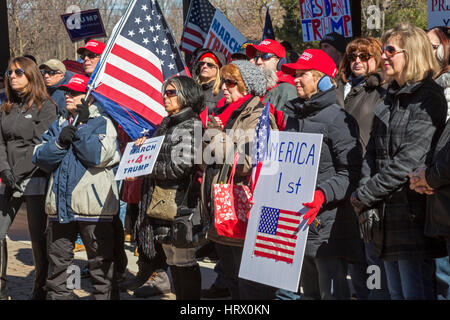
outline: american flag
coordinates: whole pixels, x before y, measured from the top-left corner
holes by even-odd
[[[294,254],[299,226],[301,221],[299,216],[302,214],[296,212],[280,209],[263,206],[261,212],[253,255],[268,258],[289,263],[289,264],[293,263]]]
[[[216,8],[207,0],[192,0],[188,14],[186,26],[185,26],[180,45],[181,50],[191,55],[197,48],[202,47],[206,38],[216,11]]]
[[[268,142],[270,133],[270,98],[266,104],[262,111],[255,129],[255,134],[253,142],[252,159],[253,168],[251,184],[252,190],[253,191],[256,185],[262,166],[262,162],[265,156],[267,149]]]
[[[133,111],[155,125],[159,125],[161,121],[167,114],[164,107],[161,89],[164,80],[178,74],[184,74],[189,75],[171,30],[168,25],[156,0],[132,0],[129,5],[126,13],[117,26],[114,34],[109,41],[104,53],[101,58],[99,69],[92,82],[96,92],[120,105]]]

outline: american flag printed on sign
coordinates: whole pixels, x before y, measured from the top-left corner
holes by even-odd
[[[95,75],[93,86],[96,92],[109,99],[135,112],[157,126],[167,114],[164,107],[161,91],[163,81],[177,74],[189,74],[170,28],[165,20],[157,0],[133,0],[130,4],[125,15],[117,28],[117,34],[113,35],[109,42],[100,62],[102,66],[97,75]]]
[[[257,232],[256,240],[253,255],[273,259],[277,261],[283,261],[290,264],[293,264],[294,252],[297,239],[297,235],[300,223],[300,213],[286,210],[262,206],[261,214]]]
[[[206,38],[216,11],[216,8],[207,0],[192,0],[190,8],[187,19],[187,23],[184,30],[180,44],[181,50],[191,55],[197,48],[202,47]]]

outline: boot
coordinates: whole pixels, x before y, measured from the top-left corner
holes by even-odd
[[[34,288],[30,296],[30,300],[45,300],[47,295],[47,291],[45,290],[45,286],[48,276],[48,268],[49,264],[47,255],[46,244],[46,240],[38,242],[32,242],[32,250],[35,267],[35,281]]]
[[[176,297],[177,300],[200,300],[201,296],[201,277],[200,268],[198,264],[188,267],[175,267],[176,271],[176,276],[174,280],[174,284]],[[171,266],[172,269],[175,266]]]
[[[7,246],[6,239],[2,239],[4,240],[0,240],[0,300],[8,300],[7,285],[6,281],[7,259],[8,258],[7,253]]]
[[[156,271],[151,275],[147,285],[141,287],[134,290],[134,295],[139,298],[142,298],[169,293],[171,291],[170,282],[167,272],[164,270],[158,270],[156,273]]]
[[[152,275],[153,271],[152,265],[146,262],[141,259],[138,259],[137,262],[138,267],[138,271],[135,277],[131,279],[123,281],[119,284],[120,291],[125,292],[128,290],[134,291],[136,289],[142,286],[149,278]]]

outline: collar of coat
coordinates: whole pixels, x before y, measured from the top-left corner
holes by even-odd
[[[310,99],[306,100],[299,98],[290,101],[291,106],[292,105],[296,115],[302,118],[317,113],[323,109],[333,104],[336,104],[336,88],[331,88],[331,89],[314,94]]]

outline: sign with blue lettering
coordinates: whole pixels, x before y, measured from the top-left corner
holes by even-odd
[[[93,38],[106,37],[106,33],[103,25],[99,9],[91,9],[93,10],[80,11],[72,13],[67,13],[60,16],[72,42],[76,42],[88,38]]]
[[[336,32],[346,37],[351,37],[352,35],[351,13],[349,0],[300,0],[300,10],[302,25],[303,42],[316,41],[320,40],[328,33]]]
[[[217,9],[212,22],[206,39],[204,43],[204,47],[217,51],[221,52],[227,57],[227,61],[231,61],[231,54],[240,51],[241,45],[247,41],[247,40],[233,25],[219,9]]]
[[[292,132],[271,131],[267,149],[260,175],[253,196],[254,204],[250,213],[239,274],[241,278],[292,291],[297,291],[299,284],[300,276],[309,228],[302,216],[310,209],[301,204],[313,200],[316,183],[322,143],[322,135]]]
[[[136,177],[148,174],[152,172],[155,163],[165,136],[158,136],[158,137],[147,139],[141,146],[137,147],[134,142],[128,143],[126,147],[119,165],[119,167],[114,180],[122,180],[128,177]]]

